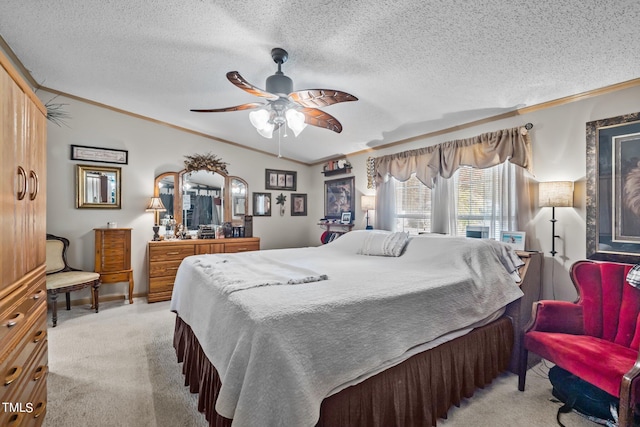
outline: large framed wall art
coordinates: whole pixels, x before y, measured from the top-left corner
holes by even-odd
[[[601,260],[634,263],[640,262],[640,112],[590,122],[586,123],[587,193],[587,258]]]

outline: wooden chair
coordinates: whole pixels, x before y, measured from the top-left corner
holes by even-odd
[[[79,270],[69,266],[67,260],[67,250],[69,246],[69,240],[63,237],[47,234],[46,251],[46,288],[52,304],[52,317],[53,327],[57,326],[57,298],[59,293],[66,293],[66,309],[70,311],[70,292],[82,289],[90,286],[92,291],[92,308],[95,307],[95,312],[98,314],[100,277],[98,273]]]

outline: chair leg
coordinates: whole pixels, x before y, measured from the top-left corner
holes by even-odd
[[[56,327],[57,323],[57,301],[58,295],[57,293],[53,293],[49,295],[51,296],[52,311],[52,319],[53,327]]]
[[[95,308],[95,312],[98,313],[99,309],[99,291],[100,283],[95,283],[92,288],[93,299],[93,303]]]
[[[65,294],[66,300],[66,310],[70,310],[71,305],[70,302],[70,292],[66,292]]]
[[[518,363],[518,390],[523,392],[525,390],[525,386],[528,360],[528,351],[523,345],[520,353],[520,357]]]

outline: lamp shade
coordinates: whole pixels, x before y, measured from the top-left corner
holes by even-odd
[[[375,196],[369,195],[365,195],[361,196],[361,210],[366,211],[371,210],[375,210]]]
[[[166,211],[166,209],[161,200],[160,197],[152,197],[146,209],[147,212],[155,212]]]
[[[538,184],[539,202],[539,207],[573,207],[573,199],[574,183],[571,181],[555,181],[553,182],[542,182]]]

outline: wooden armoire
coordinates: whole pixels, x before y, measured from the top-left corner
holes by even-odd
[[[46,236],[46,108],[5,56],[0,52],[0,163],[0,374],[1,378],[0,391],[0,426],[38,426],[42,424],[46,411],[47,396],[46,383],[48,371],[47,342],[47,295],[45,282]]]

